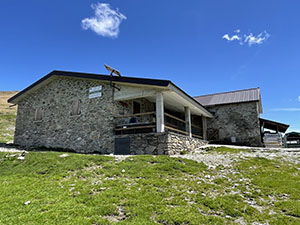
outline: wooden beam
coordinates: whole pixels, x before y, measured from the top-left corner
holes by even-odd
[[[134,114],[122,115],[114,115],[115,118],[121,118],[132,117],[141,116],[150,115],[154,115],[155,114],[154,110],[153,112],[147,112]]]
[[[181,133],[186,135],[189,134],[185,131],[180,130],[166,125],[165,128],[171,130]]]
[[[148,89],[143,89],[139,88],[129,87],[122,86],[120,90],[121,91],[118,91],[114,92],[114,100],[117,101],[121,101],[130,100],[134,99],[147,97],[152,96],[156,96],[154,95],[158,92],[157,91]]]
[[[145,126],[139,126],[133,127],[119,128],[115,128],[115,131],[130,130],[136,129],[151,128],[155,128],[155,125],[147,125]]]
[[[202,139],[203,137],[199,135],[193,134],[192,135],[192,136],[197,138]]]
[[[183,120],[170,114],[166,113],[164,113],[166,116],[172,118],[181,122],[185,123],[185,120]]]

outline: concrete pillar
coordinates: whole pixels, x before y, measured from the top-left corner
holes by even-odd
[[[191,117],[190,108],[188,107],[184,107],[185,115],[185,124],[186,132],[187,132],[189,137],[192,137],[192,133],[191,122]]]
[[[207,121],[206,117],[202,116],[202,127],[203,131],[202,129],[203,133],[203,140],[207,140]]]
[[[157,93],[156,96],[156,130],[158,133],[163,132],[164,132],[165,128],[164,123],[164,103],[163,94],[161,93]]]

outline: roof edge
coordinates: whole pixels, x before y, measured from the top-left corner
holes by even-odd
[[[197,96],[192,97],[194,98],[203,97],[207,96],[218,95],[232,93],[240,92],[245,91],[253,90],[258,89],[260,90],[260,87],[255,87],[257,88],[251,88],[238,90],[232,91],[220,92],[213,94],[214,93],[210,94],[203,95]]]
[[[76,78],[94,79],[97,80],[109,81],[112,80],[113,82],[130,83],[147,85],[158,86],[167,87],[171,82],[170,80],[154,79],[147,78],[129,77],[124,76],[120,77],[115,77],[117,76],[110,77],[110,75],[97,74],[93,73],[74,72],[68,71],[54,70],[49,73],[29,86],[24,89],[17,94],[10,98],[7,102],[10,103],[14,103],[13,101],[41,83],[50,78],[53,76],[71,77]]]
[[[184,91],[172,82],[170,82],[170,86],[171,85],[176,88],[181,92],[187,97],[191,99],[193,103],[195,103],[197,105],[203,110],[207,117],[212,118],[213,116],[202,104],[195,99],[189,95]]]
[[[235,102],[226,103],[214,104],[208,105],[204,105],[204,107],[218,106],[223,105],[237,104],[244,103],[259,102],[261,101],[259,100],[254,100],[250,101],[249,100],[245,101]]]

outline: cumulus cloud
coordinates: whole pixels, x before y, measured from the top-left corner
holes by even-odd
[[[95,3],[97,4],[92,4],[91,6],[95,13],[94,17],[86,18],[81,21],[83,29],[87,30],[90,29],[96,33],[97,34],[106,37],[118,37],[119,31],[119,27],[122,21],[126,19],[127,19],[126,16],[121,13],[120,13],[118,9],[114,10],[111,8],[109,4],[105,3]]]
[[[238,29],[233,32],[236,33],[231,36],[229,34],[225,34],[221,37],[229,42],[236,41],[238,41],[240,45],[248,44],[249,48],[250,47],[253,45],[259,45],[267,41],[270,36],[270,34],[266,31],[262,32],[256,36],[251,33],[249,34],[241,34],[241,31]]]

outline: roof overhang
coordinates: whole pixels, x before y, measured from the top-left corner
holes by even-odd
[[[175,84],[171,83],[168,86],[168,87],[170,91],[163,94],[167,97],[165,98],[174,99],[179,103],[180,103],[186,107],[190,108],[192,114],[201,115],[206,116],[204,117],[212,118],[213,116],[210,112],[203,107],[200,103],[176,86]]]
[[[212,114],[205,109],[200,103],[190,96],[185,92],[170,81],[169,80],[147,79],[143,78],[125,77],[120,77],[105,75],[101,75],[95,74],[74,72],[62,71],[53,71],[23,90],[8,100],[9,103],[18,104],[19,102],[38,89],[46,85],[56,78],[61,77],[65,77],[83,79],[101,80],[103,82],[111,82],[118,84],[133,86],[140,88],[150,88],[157,91],[163,92],[164,96],[167,101],[165,103],[170,105],[174,104],[177,108],[177,104],[185,106],[190,108],[192,113],[196,114],[200,114],[206,117],[213,118]]]
[[[48,74],[32,84],[8,100],[9,103],[17,104],[29,94],[51,82],[53,78],[59,77],[80,78],[85,79],[100,80],[104,82],[108,82],[129,83],[150,86],[167,87],[168,85],[171,81],[167,80],[151,79],[140,78],[128,77],[117,77],[113,76],[96,74],[88,73],[73,72],[63,71],[58,71],[54,70]]]
[[[278,131],[282,133],[285,133],[286,131],[289,127],[289,125],[273,121],[260,118],[259,121],[260,119],[260,125],[267,129],[273,130],[274,131]]]

